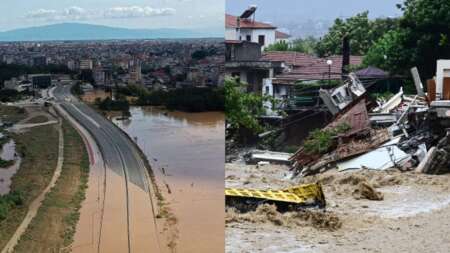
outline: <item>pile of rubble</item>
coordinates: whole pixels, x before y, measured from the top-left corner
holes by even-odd
[[[334,116],[333,121],[320,131],[333,134],[328,136],[329,140],[325,141],[326,136],[314,143],[318,145],[326,144],[325,150],[308,148],[308,138],[304,144],[290,159],[293,163],[294,174],[304,176],[319,173],[332,168],[336,168],[340,171],[355,169],[362,169],[385,170],[391,168],[397,168],[403,171],[410,170],[432,174],[438,174],[450,172],[450,128],[450,103],[450,77],[445,76],[450,70],[450,60],[438,60],[436,78],[427,81],[429,92],[425,93],[416,68],[411,69],[413,75],[418,95],[410,96],[405,95],[402,89],[396,94],[387,100],[377,99],[375,107],[369,100],[366,92],[357,78],[350,74],[350,82],[345,84],[334,91],[321,93],[321,98]],[[348,126],[342,131],[336,131],[343,125]],[[309,136],[310,142],[315,140],[310,139],[322,137]]]

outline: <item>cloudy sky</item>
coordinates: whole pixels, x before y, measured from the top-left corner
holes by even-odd
[[[333,20],[338,17],[349,17],[363,11],[368,10],[371,18],[380,17],[398,16],[402,13],[396,7],[397,2],[402,4],[403,0],[275,0],[226,0],[226,9],[229,14],[239,15],[246,8],[250,5],[258,5],[257,16],[261,20],[267,21],[278,20],[286,21],[312,19],[329,19]]]
[[[18,0],[10,1],[2,0],[0,3],[0,31],[4,31],[19,28],[66,22],[75,22],[105,25],[117,27],[134,28],[175,28],[198,29],[206,28],[209,29],[223,29],[224,19],[224,11],[225,5],[224,0],[72,0]]]

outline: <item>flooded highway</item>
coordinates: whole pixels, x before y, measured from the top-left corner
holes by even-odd
[[[177,219],[178,238],[176,252],[221,252],[224,248],[224,154],[224,114],[219,112],[195,113],[170,112],[152,107],[132,107],[130,111],[131,115],[129,119],[123,120],[118,117],[113,117],[113,122],[135,139],[142,150],[146,155],[155,173],[161,188],[164,192]]]
[[[91,168],[85,202],[80,210],[80,218],[71,248],[73,252],[148,252],[147,249],[152,249],[156,252],[165,252],[160,247],[155,218],[152,188],[147,169],[136,147],[128,137],[108,120],[86,105],[70,95],[70,86],[58,86],[52,92],[55,96],[58,103],[57,110],[68,118],[82,134],[90,157]]]

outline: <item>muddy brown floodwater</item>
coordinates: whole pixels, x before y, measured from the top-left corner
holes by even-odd
[[[134,139],[147,156],[158,180],[164,184],[165,195],[169,197],[170,205],[178,221],[179,237],[177,241],[177,252],[223,252],[224,246],[224,153],[224,114],[219,112],[195,113],[171,112],[152,107],[131,107],[131,117],[126,120],[120,120],[116,117],[112,120]]]

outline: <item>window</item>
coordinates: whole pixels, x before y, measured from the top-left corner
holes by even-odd
[[[247,41],[251,41],[251,35],[246,35],[246,39]]]
[[[269,88],[270,90],[269,86],[266,86],[265,89],[265,94],[269,94]]]
[[[280,92],[280,88],[277,86],[275,86],[274,89],[275,89],[274,93],[277,94],[281,93]]]
[[[258,43],[262,46],[266,45],[265,44],[265,36],[263,35],[259,35],[258,38]]]

